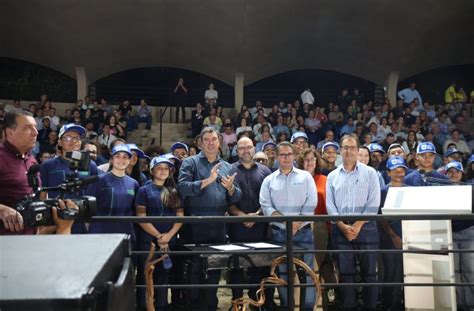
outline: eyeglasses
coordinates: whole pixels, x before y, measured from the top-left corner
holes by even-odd
[[[354,151],[358,149],[358,147],[356,146],[342,146],[341,149],[345,151]]]
[[[306,163],[309,163],[316,162],[316,158],[311,158],[309,159],[304,159],[305,164]]]
[[[240,150],[251,150],[255,147],[251,146],[241,146],[236,149]]]
[[[81,141],[81,137],[77,136],[77,137],[68,136],[64,136],[60,139],[62,139],[67,142],[77,142]]]
[[[280,157],[287,158],[289,157],[292,157],[293,155],[293,153],[281,153],[277,155]]]

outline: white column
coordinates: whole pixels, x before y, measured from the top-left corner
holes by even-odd
[[[392,108],[396,107],[397,95],[397,88],[399,76],[399,72],[393,71],[391,72],[390,72],[387,78],[386,86],[387,88],[387,96],[390,101]]]
[[[244,99],[244,73],[240,72],[236,72],[235,75],[234,91],[235,93],[235,103],[234,108],[235,106],[236,111],[240,112],[242,105],[243,107]]]
[[[76,71],[77,91],[77,99],[81,99],[83,100],[88,94],[88,84],[86,72],[85,67],[75,67]]]

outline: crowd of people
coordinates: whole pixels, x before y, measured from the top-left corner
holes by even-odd
[[[390,187],[473,183],[473,166],[474,128],[467,100],[463,101],[450,86],[445,93],[453,100],[434,105],[423,102],[413,83],[409,88],[399,91],[399,99],[393,108],[388,100],[377,106],[356,89],[351,93],[345,88],[334,102],[319,106],[308,88],[300,95],[311,102],[278,103],[267,109],[260,100],[252,107],[244,106],[235,118],[226,117],[217,103],[217,92],[211,86],[203,104],[198,103],[192,113],[191,126],[195,137],[194,145],[176,141],[167,153],[159,146],[145,146],[144,151],[131,141],[127,141],[127,134],[142,122],[151,127],[151,114],[147,102],[143,99],[134,115],[129,101],[123,101],[116,110],[103,99],[96,101],[88,97],[77,102],[75,109],[66,111],[65,117],[58,117],[46,95],[25,110],[18,101],[0,110],[4,141],[0,148],[1,186],[0,215],[8,232],[37,233],[48,234],[58,229],[53,227],[23,228],[21,216],[11,208],[21,198],[31,192],[24,173],[36,162],[40,163],[40,178],[43,186],[57,186],[73,171],[69,165],[68,152],[87,150],[93,160],[88,170],[79,172],[79,178],[98,175],[97,182],[65,198],[72,199],[87,194],[97,197],[97,216],[265,216],[326,214],[333,215],[379,214]],[[109,223],[75,221],[71,233],[125,233],[130,235],[134,250],[148,250],[152,241],[165,250],[175,250],[185,243],[259,242],[267,240],[279,243],[286,243],[286,226],[277,220],[268,224],[248,222],[226,225],[222,223],[191,224],[171,223]],[[400,221],[367,221],[339,222],[294,222],[292,230],[294,245],[307,249],[399,249],[403,246]],[[384,253],[379,261],[375,252],[357,254],[341,253],[333,256],[304,254],[303,259],[313,269],[318,268],[326,283],[337,279],[330,263],[336,263],[340,283],[353,283],[358,276],[365,282],[403,282],[402,254]],[[337,296],[342,307],[348,310],[356,309],[362,300],[365,309],[375,309],[380,302],[385,310],[403,310],[402,287],[371,287],[359,292],[354,287],[342,287]],[[155,284],[183,283],[183,260],[178,256],[170,256],[174,264],[160,265],[155,273]],[[453,221],[454,248],[474,249],[474,223],[470,221]],[[460,253],[456,257],[456,268],[463,282],[473,283],[474,253]],[[209,310],[215,310],[219,304],[215,289],[197,290],[191,288],[189,298],[194,306],[206,303]],[[474,287],[457,287],[458,304],[467,310],[474,307]],[[202,262],[193,257],[188,279],[193,284],[201,282]],[[156,308],[161,311],[169,308],[167,288],[155,289]],[[314,288],[307,287],[303,310],[312,310],[317,298]],[[241,269],[232,269],[228,283],[242,283],[246,276]],[[265,268],[254,268],[250,274],[254,284],[269,274]],[[219,270],[209,270],[206,282],[217,285],[220,278]],[[171,303],[175,308],[183,299],[183,291],[173,289]],[[138,282],[143,284],[143,257],[136,260]],[[267,291],[265,309],[274,310],[273,291]],[[278,288],[282,308],[288,304],[286,288]],[[176,92],[188,93],[183,80],[176,87]],[[139,306],[144,306],[144,291],[137,291]],[[233,300],[243,295],[242,289],[232,289]],[[250,288],[248,295],[255,299],[256,288]],[[280,266],[279,271],[285,278],[285,266]],[[54,197],[55,193],[44,193],[43,197]],[[20,164],[14,167],[9,164],[13,160]]]

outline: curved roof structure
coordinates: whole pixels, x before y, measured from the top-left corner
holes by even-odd
[[[277,73],[298,69],[325,69],[355,75],[382,85],[391,71],[400,71],[400,79],[427,70],[443,66],[474,63],[474,21],[472,17],[474,1],[468,0],[439,1],[379,0],[352,1],[304,0],[218,0],[196,1],[172,0],[69,0],[31,1],[3,0],[0,7],[4,13],[0,21],[0,56],[24,60],[47,66],[75,78],[75,66],[84,66],[91,82],[116,72],[141,67],[159,66],[176,67],[203,73],[233,85],[235,72],[244,72],[246,85]]]

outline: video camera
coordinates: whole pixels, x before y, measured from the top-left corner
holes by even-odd
[[[66,158],[70,161],[70,169],[75,173],[68,175],[64,181],[59,185],[55,187],[39,187],[39,178],[38,180],[39,165],[34,165],[30,167],[27,173],[28,182],[29,186],[33,188],[32,194],[23,199],[15,205],[15,209],[22,215],[25,225],[30,227],[55,225],[54,221],[52,208],[56,208],[58,217],[65,220],[76,220],[74,219],[89,220],[96,212],[96,198],[91,196],[84,196],[79,199],[70,199],[78,206],[78,210],[69,208],[59,209],[59,199],[64,199],[64,195],[68,193],[73,193],[86,186],[97,181],[99,176],[92,176],[81,179],[78,178],[78,171],[88,171],[90,164],[90,154],[86,151],[76,151],[66,154]],[[40,200],[40,192],[59,191],[60,195],[56,198]]]

